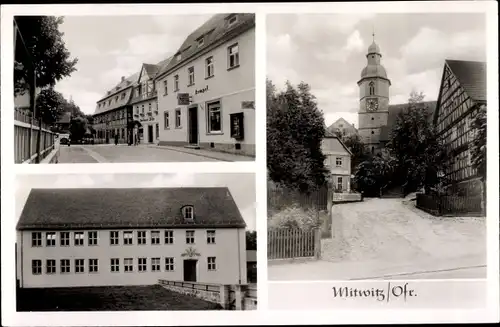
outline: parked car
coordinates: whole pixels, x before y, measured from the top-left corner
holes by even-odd
[[[62,145],[66,145],[70,146],[71,143],[69,139],[64,137],[60,139],[60,144]]]

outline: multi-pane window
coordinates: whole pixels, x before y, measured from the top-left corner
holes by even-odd
[[[205,60],[206,70],[206,77],[212,77],[214,74],[214,68],[213,57],[210,57]]]
[[[158,231],[151,231],[151,244],[155,245],[160,244],[160,232]]]
[[[216,258],[214,257],[208,257],[207,260],[208,265],[208,269],[209,271],[213,271],[216,270]]]
[[[120,270],[119,262],[119,258],[111,258],[110,262],[111,272],[119,272]]]
[[[137,232],[138,244],[142,245],[140,244],[146,244],[146,231],[139,231]]]
[[[233,68],[238,66],[239,64],[239,51],[238,44],[234,44],[228,48],[228,68]]]
[[[193,244],[195,243],[194,232],[195,231],[189,230],[191,231],[186,231],[186,244]]]
[[[342,166],[342,157],[336,157],[336,166],[338,167]]]
[[[337,180],[337,188],[338,190],[342,190],[343,188],[343,181],[342,177],[338,177]]]
[[[181,126],[181,111],[180,109],[176,109],[175,114],[175,126],[176,128],[180,128]]]
[[[194,67],[189,67],[188,70],[188,75],[189,79],[188,77],[189,82],[188,86],[194,85],[195,83]]]
[[[156,271],[160,271],[160,258],[152,258],[151,261],[151,271],[155,272]]]
[[[89,271],[90,273],[94,272],[98,272],[98,259],[89,259]]]
[[[46,235],[46,246],[48,247],[52,247],[56,245],[56,233],[54,232],[47,232]]]
[[[46,260],[46,273],[49,274],[55,274],[56,272],[56,260],[51,259],[47,259],[49,260]]]
[[[142,272],[147,270],[147,258],[139,258],[138,261],[138,271]]]
[[[173,231],[171,230],[166,230],[165,233],[165,244],[173,244],[174,242]]]
[[[42,233],[40,232],[32,232],[32,246],[34,247],[38,247],[42,246]]]
[[[88,234],[88,244],[89,246],[96,245],[98,244],[98,240],[97,231],[89,231]]]
[[[215,230],[208,230],[207,233],[207,244],[215,244]]]
[[[179,89],[179,75],[175,75],[174,78],[174,91],[178,91]]]
[[[194,211],[193,206],[184,206],[183,209],[183,213],[184,219],[193,219],[194,217]]]
[[[84,268],[84,259],[75,259],[75,272],[78,273],[84,273],[85,269]]]
[[[133,258],[125,258],[124,261],[124,271],[127,272],[133,272]]]
[[[132,245],[133,243],[133,232],[131,231],[124,231],[124,244],[127,245]]]
[[[61,273],[70,273],[70,260],[68,259],[61,259],[60,261],[60,265]]]
[[[168,93],[168,80],[166,79],[163,81],[164,95],[167,95]]]
[[[164,113],[164,129],[169,129],[169,112],[167,111],[165,112]]]
[[[84,233],[82,232],[75,232],[74,235],[74,245],[77,246],[83,246],[84,244]]]
[[[38,275],[42,273],[42,261],[40,260],[32,260],[32,274],[34,275]]]
[[[119,232],[117,231],[110,231],[110,245],[118,245],[119,243]]]
[[[174,258],[172,257],[166,257],[165,260],[165,270],[168,271],[173,271],[174,269]]]
[[[60,235],[60,245],[63,246],[69,246],[70,244],[70,233],[68,232],[61,232]]]
[[[208,110],[207,112],[208,116],[208,132],[221,132],[221,109],[220,102],[215,102],[207,104]]]

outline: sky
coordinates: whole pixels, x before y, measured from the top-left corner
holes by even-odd
[[[16,179],[16,191],[15,198],[16,222],[19,218],[27,199],[32,188],[119,188],[132,187],[136,188],[159,187],[228,187],[247,225],[248,230],[256,230],[256,222],[255,175],[251,173],[201,173],[199,174],[69,174],[47,175],[19,175]]]
[[[427,101],[437,100],[438,91],[445,59],[471,60],[486,61],[486,18],[484,14],[442,13],[427,14],[364,14],[360,15],[342,14],[275,14],[267,16],[267,75],[278,88],[282,87],[287,79],[295,85],[301,81],[308,83],[317,99],[319,108],[324,112],[325,122],[328,126],[341,117],[358,127],[359,90],[357,84],[362,70],[366,65],[366,53],[375,32],[375,40],[381,49],[382,57],[381,63],[385,68],[392,84],[390,88],[390,104],[406,103],[412,91],[423,92]]]
[[[78,58],[77,71],[57,83],[56,90],[60,92],[69,100],[70,96],[85,114],[93,114],[98,100],[120,82],[122,76],[129,76],[140,71],[143,63],[155,64],[169,57],[177,50],[188,35],[210,18],[211,15],[163,15],[161,16],[65,16],[64,22],[60,27],[60,31],[64,33],[63,38],[72,58]]]

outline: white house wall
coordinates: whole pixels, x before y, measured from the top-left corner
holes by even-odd
[[[160,128],[160,144],[178,145],[187,144],[189,140],[188,115],[188,108],[197,105],[198,109],[198,138],[201,145],[216,143],[215,147],[234,147],[234,143],[241,143],[242,151],[249,152],[255,152],[255,109],[242,109],[242,101],[255,101],[255,30],[251,29],[192,61],[185,64],[180,68],[166,76],[157,80],[158,100]],[[221,102],[222,114],[222,133],[207,134],[208,125],[206,103],[218,100]],[[244,140],[237,140],[231,138],[230,127],[230,113],[244,112]],[[239,67],[228,70],[228,47],[236,43],[239,47]],[[192,103],[188,106],[178,106],[177,93],[189,93],[192,97]],[[214,76],[209,78],[205,78],[206,74],[205,61],[209,56],[213,56]],[[195,84],[188,87],[188,68],[194,66]],[[175,127],[175,109],[181,109],[181,124],[180,128]],[[179,75],[179,92],[174,92],[174,75]],[[165,111],[169,111],[169,128],[165,130],[164,115]],[[168,80],[168,95],[164,94],[164,79]],[[206,89],[204,92],[195,92]]]
[[[59,246],[59,231],[56,232],[56,247],[46,247],[45,231],[42,232],[42,247],[31,247],[31,231],[25,231],[18,233],[18,278],[22,287],[30,288],[41,287],[101,286],[112,285],[143,285],[156,284],[159,279],[178,281],[183,281],[183,259],[190,259],[181,255],[190,247],[194,248],[200,255],[192,258],[198,260],[197,269],[197,281],[201,283],[236,284],[246,284],[246,267],[245,230],[233,228],[216,229],[215,244],[207,244],[206,229],[187,229],[195,231],[195,244],[186,244],[186,229],[173,229],[174,235],[174,244],[164,244],[164,229],[160,229],[160,245],[151,245],[151,229],[147,229],[147,245],[137,245],[137,230],[133,230],[133,245],[123,245],[123,230],[120,230],[119,245],[110,245],[110,230],[98,230],[98,246],[88,246],[87,231],[84,231],[85,238],[84,246],[74,246],[74,230],[70,231],[70,246]],[[60,274],[60,259],[69,259],[71,264],[71,273]],[[88,273],[88,259],[99,259],[99,273]],[[32,260],[42,260],[42,275],[32,275]],[[56,274],[46,274],[46,259],[56,259]],[[75,273],[74,259],[85,259],[85,273]],[[120,258],[120,272],[111,272],[110,258]],[[151,258],[160,257],[160,272],[151,272]],[[138,258],[147,258],[147,272],[138,272]],[[165,257],[174,257],[174,271],[165,271]],[[133,272],[124,272],[124,258],[133,258]],[[208,271],[207,263],[207,257],[216,257],[216,271]]]

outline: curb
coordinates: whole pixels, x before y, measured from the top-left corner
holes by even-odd
[[[212,159],[220,161],[231,162],[237,162],[233,160],[232,160],[217,158],[219,157],[211,156],[207,155],[198,153],[193,153],[188,151],[184,151],[180,149],[168,148],[157,146],[147,145],[148,148],[152,148],[164,150],[169,150],[178,152],[183,153],[190,154],[203,157]]]

